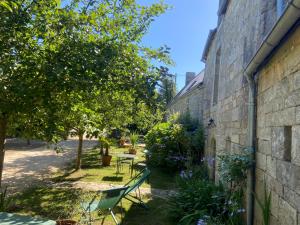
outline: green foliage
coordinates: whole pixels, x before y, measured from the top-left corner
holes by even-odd
[[[260,200],[258,196],[255,193],[255,198],[261,210],[263,217],[263,225],[270,225],[271,207],[271,201],[272,197],[271,190],[268,194],[267,188],[265,183],[264,185],[264,199],[262,200]]]
[[[184,125],[185,129],[189,132],[194,132],[198,128],[199,124],[198,120],[192,118],[189,111],[185,112],[187,113],[182,114],[177,118],[177,122]]]
[[[246,180],[247,176],[247,172],[253,163],[251,159],[251,151],[248,149],[244,149],[242,153],[240,154],[227,154],[219,156],[220,160],[219,168],[218,168],[222,182],[233,185],[239,187],[243,186],[243,185]]]
[[[129,137],[130,141],[131,144],[133,148],[135,148],[139,138],[139,135],[137,133],[133,132],[134,133],[131,133]]]
[[[0,7],[2,7],[6,9],[11,12],[13,11],[13,9],[17,8],[17,5],[12,1],[0,0]]]
[[[160,75],[161,77],[159,87],[159,99],[165,110],[167,106],[171,101],[172,101],[176,94],[176,83],[175,83],[173,75],[169,74],[169,69],[165,67],[161,67],[159,70]]]
[[[244,188],[246,179],[247,178],[246,174],[252,163],[250,150],[246,149],[243,153],[220,156],[220,164],[219,168],[220,176],[220,184],[215,184],[207,180],[209,176],[205,176],[207,173],[201,173],[191,170],[180,172],[179,187],[178,193],[172,200],[172,214],[176,220],[180,221],[179,224],[214,224],[239,225],[243,224],[242,215],[245,211],[243,208]],[[266,213],[269,208],[270,195],[264,200],[267,202],[263,209]],[[206,171],[202,167],[200,171]]]
[[[100,149],[100,153],[101,155],[104,154],[106,156],[110,155],[109,154],[109,149],[112,144],[112,140],[111,140],[105,136],[104,135],[100,135],[102,136],[99,136]]]
[[[216,185],[209,181],[204,179],[202,174],[198,174],[193,171],[189,171],[186,173],[181,173],[181,177],[178,181],[179,191],[178,189],[178,194],[171,198],[170,204],[170,213],[175,220],[180,222],[177,224],[183,225],[196,224],[199,219],[207,215],[214,217],[214,216],[221,215],[224,210],[223,208],[225,201],[225,196],[224,189],[222,185]]]
[[[7,211],[10,207],[12,203],[13,198],[7,195],[7,187],[3,188],[1,188],[0,191],[0,212],[7,212]]]
[[[177,124],[173,124],[169,122],[160,123],[155,126],[149,131],[145,137],[146,148],[150,151],[150,156],[149,163],[156,166],[164,167],[171,170],[183,168],[186,160],[187,149],[188,143],[188,139],[182,125]]]
[[[168,122],[160,123],[156,125],[149,131],[145,137],[146,146],[150,153],[149,163],[154,166],[158,166],[166,168],[170,170],[177,169],[181,169],[192,166],[194,164],[199,164],[201,158],[203,154],[204,146],[204,132],[203,128],[197,121],[193,120],[188,116],[184,116],[180,118],[190,118],[185,120],[183,119],[179,119],[175,115],[170,118]],[[195,129],[190,129],[192,127]]]

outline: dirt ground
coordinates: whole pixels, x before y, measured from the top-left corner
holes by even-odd
[[[63,149],[63,153],[56,153],[52,145],[49,149],[45,142],[37,141],[31,141],[31,145],[27,145],[26,140],[14,139],[6,139],[6,150],[3,177],[3,185],[7,186],[11,189],[20,189],[28,187],[33,184],[37,184],[45,181],[45,179],[49,178],[50,174],[66,166],[70,162],[76,158],[77,146],[78,143],[76,139],[72,139],[58,143]],[[91,148],[97,144],[97,140],[84,140],[83,148],[86,149]]]

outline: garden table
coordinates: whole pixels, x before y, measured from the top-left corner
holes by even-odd
[[[34,217],[20,215],[16,214],[6,213],[0,213],[0,225],[56,225],[56,221],[48,220],[43,219]]]
[[[132,178],[133,171],[134,159],[135,159],[139,158],[135,155],[131,154],[127,154],[123,153],[125,154],[118,154],[117,157],[117,173],[121,172],[120,171],[121,163],[125,161],[123,160],[130,160],[131,162],[131,168],[130,173],[131,171],[131,176]]]

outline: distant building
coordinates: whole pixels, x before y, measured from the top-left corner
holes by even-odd
[[[174,113],[184,114],[188,112],[190,113],[191,117],[198,120],[198,121],[202,121],[203,110],[202,106],[203,106],[202,102],[204,90],[203,89],[203,84],[204,70],[197,75],[195,74],[197,73],[187,72],[186,75],[186,84],[182,90],[178,93],[168,107],[170,115],[171,114],[176,114]]]

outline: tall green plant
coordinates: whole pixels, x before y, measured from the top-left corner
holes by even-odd
[[[266,184],[264,184],[264,195],[263,200],[259,199],[259,198],[254,192],[255,198],[261,210],[263,217],[263,225],[270,225],[271,206],[271,200],[272,196],[271,191],[268,193]]]
[[[133,132],[134,133],[131,133],[129,137],[132,147],[135,148],[139,138],[139,135],[137,133]]]

